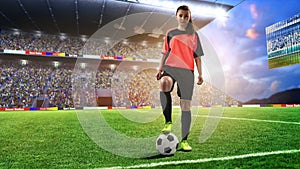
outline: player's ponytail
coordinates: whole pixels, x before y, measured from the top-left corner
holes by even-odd
[[[189,22],[186,28],[186,32],[189,34],[193,34],[195,33],[195,29],[194,26],[192,22],[192,16],[191,16]],[[183,6],[179,6],[176,11],[176,16],[179,10],[184,10],[189,12],[190,14],[191,15],[191,12],[188,6],[186,5],[181,5]]]
[[[195,29],[192,22],[193,21],[189,21],[189,22],[186,28],[186,32],[189,34],[194,34],[195,33]]]

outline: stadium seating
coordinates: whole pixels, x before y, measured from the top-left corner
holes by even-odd
[[[55,58],[43,62],[43,56],[39,58],[42,62],[38,62],[29,56],[26,59],[30,61],[26,64],[20,63],[20,59],[17,54],[10,57],[11,60],[1,59],[4,54],[0,54],[0,66],[1,79],[0,83],[1,97],[0,107],[47,107],[70,108],[86,106],[97,106],[98,91],[104,89],[108,89],[112,91],[113,106],[160,106],[159,95],[159,84],[155,79],[156,69],[150,69],[135,71],[118,71],[108,68],[104,69],[102,68],[85,77],[85,84],[77,83],[80,77],[74,70],[76,59],[71,65],[67,66],[62,65],[55,67],[47,62],[55,61]],[[81,55],[85,41],[77,37],[62,37],[53,35],[28,33],[23,32],[17,33],[6,31],[0,32],[0,49],[27,50],[63,52]],[[138,43],[126,42],[128,43],[119,42],[112,47],[107,54],[118,55],[124,55],[127,57],[132,57],[137,59],[159,59],[161,56],[160,52],[162,48],[157,45],[153,44],[144,45]],[[228,96],[223,92],[211,86],[208,82],[204,82],[204,84],[196,87],[195,97],[200,101],[199,105],[207,106],[214,105],[221,105],[226,106],[239,104],[236,100]],[[97,51],[103,50],[109,46],[104,44],[99,46],[94,45],[86,47],[93,54],[97,54]],[[172,96],[174,105],[179,105],[179,99],[176,95],[176,85]],[[90,89],[84,90],[86,86]],[[94,80],[90,77],[96,77]]]

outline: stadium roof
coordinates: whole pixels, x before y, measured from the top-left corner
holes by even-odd
[[[133,14],[148,12],[167,14],[174,16],[174,10],[171,5],[186,4],[191,5],[194,24],[199,28],[201,28],[209,23],[217,17],[213,14],[204,15],[203,9],[221,9],[226,12],[242,1],[243,0],[191,0],[187,1],[165,0],[156,1],[138,0],[59,0],[0,0],[0,28],[18,30],[29,32],[37,31],[52,34],[66,34],[78,36],[83,35],[90,36],[100,28],[110,22],[119,18]],[[146,21],[151,20],[151,18],[156,16],[149,16]],[[150,24],[154,27],[158,24]],[[169,25],[175,24],[170,21]],[[158,2],[160,4],[154,4],[154,2]],[[163,6],[165,4],[168,6]]]

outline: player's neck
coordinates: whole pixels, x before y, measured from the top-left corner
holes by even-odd
[[[178,25],[177,29],[181,31],[186,31],[186,27],[184,27],[180,25]]]

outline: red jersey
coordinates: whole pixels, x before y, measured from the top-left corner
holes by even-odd
[[[194,58],[201,56],[203,56],[203,50],[197,33],[191,34],[187,34],[186,31],[182,31],[176,28],[172,28],[174,29],[169,30],[166,35],[164,39],[164,45],[162,51],[163,54],[166,55],[165,62],[164,60],[164,65],[168,66],[173,67],[188,69],[194,71]]]

